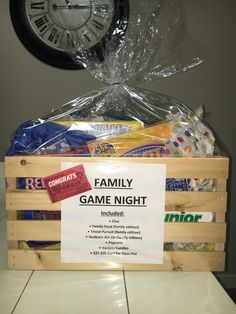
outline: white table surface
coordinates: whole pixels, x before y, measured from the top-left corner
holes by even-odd
[[[196,314],[208,313],[219,314],[236,314],[236,306],[231,300],[212,274],[208,272],[189,272],[185,273],[179,272],[147,272],[75,271],[7,271],[6,231],[6,216],[0,220],[0,314],[6,314],[10,313],[25,314],[77,313],[88,314],[92,313],[111,314],[152,314],[156,313],[161,314]]]
[[[7,271],[6,221],[6,214],[3,204],[0,208],[0,314],[14,313],[19,314],[49,314],[53,313],[60,314],[88,314],[92,313],[111,314],[191,314],[236,314],[236,306],[229,297],[212,274],[208,272],[161,272],[83,271]],[[0,162],[0,185],[3,184],[3,172]],[[5,190],[1,186],[1,191]]]

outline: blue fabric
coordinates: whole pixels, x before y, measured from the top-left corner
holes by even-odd
[[[36,150],[40,148],[44,148],[49,147],[54,144],[64,140],[71,148],[77,148],[85,147],[87,142],[96,139],[96,137],[77,130],[69,130],[68,127],[51,122],[48,122],[36,124],[30,120],[20,125],[12,139],[10,147],[5,155],[9,156],[30,154]]]

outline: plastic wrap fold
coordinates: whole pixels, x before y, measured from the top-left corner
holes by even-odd
[[[190,109],[180,101],[169,96],[135,87],[139,84],[183,72],[201,63],[201,58],[193,54],[194,48],[194,43],[187,34],[183,10],[180,2],[176,0],[142,1],[123,1],[110,2],[113,18],[107,34],[97,44],[95,49],[86,49],[85,44],[75,40],[67,52],[75,62],[82,63],[91,73],[97,79],[105,83],[105,87],[80,97],[57,108],[33,121],[27,121],[20,126],[13,137],[11,146],[6,155],[64,153],[86,156],[105,155],[125,156],[146,155],[155,156],[157,150],[157,155],[178,156],[204,156],[213,154],[214,146],[214,135]],[[99,16],[106,18],[108,8],[103,11],[100,4]],[[96,1],[90,6],[96,6]]]
[[[215,149],[215,140],[212,130],[202,121],[202,115],[191,110],[181,101],[170,96],[136,87],[143,83],[164,78],[188,70],[202,62],[201,58],[196,53],[195,44],[188,35],[181,2],[177,0],[152,0],[138,1],[132,0],[108,1],[112,7],[112,19],[106,20],[108,12],[98,1],[91,1],[92,10],[98,14],[104,23],[110,23],[106,35],[97,43],[96,48],[87,49],[85,43],[75,40],[67,52],[75,62],[81,64],[90,71],[93,76],[105,84],[103,88],[91,92],[69,102],[34,120],[23,123],[15,132],[7,155],[63,155],[102,157],[152,157],[213,156]],[[202,178],[194,179],[170,179],[166,183],[166,190],[172,191],[176,190],[209,191],[213,189],[211,180]],[[22,213],[24,219],[60,219],[60,213],[43,211],[31,212],[27,211]],[[186,248],[183,244],[165,243],[165,249],[209,250],[209,244],[188,244]],[[18,181],[18,188],[34,188],[34,179],[39,181],[40,188],[44,188],[41,184],[40,178],[28,178],[32,185],[27,187],[27,178]],[[28,242],[28,247],[38,247],[41,243]],[[91,35],[85,32],[84,37]],[[51,244],[43,242],[43,246]],[[60,243],[50,243],[56,246]]]

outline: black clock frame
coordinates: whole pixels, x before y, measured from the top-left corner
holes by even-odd
[[[24,5],[26,0],[10,0],[10,14],[12,23],[15,31],[19,39],[26,49],[33,55],[40,60],[48,64],[58,68],[65,69],[76,70],[80,69],[84,69],[84,66],[73,61],[66,52],[60,51],[52,48],[39,39],[37,35],[33,32],[26,19]],[[115,8],[115,13],[110,27],[105,37],[112,33],[115,26],[116,21],[123,19],[129,20],[129,0],[114,0]],[[102,57],[101,50],[100,52],[102,46],[106,44],[104,39],[89,49],[96,52],[98,56]]]

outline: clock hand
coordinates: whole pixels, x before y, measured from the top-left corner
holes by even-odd
[[[70,9],[68,10],[73,9],[89,9],[92,7],[89,5],[69,5],[65,6],[61,5],[53,4],[52,8],[54,9],[52,10],[63,9]]]
[[[70,2],[70,0],[65,0],[66,3],[69,9],[71,9],[71,5],[72,6]]]
[[[89,9],[92,7],[89,5],[72,5],[71,8],[80,9]]]

